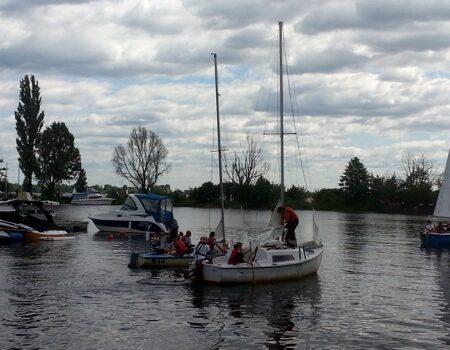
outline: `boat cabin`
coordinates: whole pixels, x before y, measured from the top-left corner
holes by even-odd
[[[167,225],[173,222],[173,200],[166,196],[162,196],[154,194],[135,194],[133,195],[129,195],[126,200],[121,207],[120,210],[133,211],[137,211],[142,207],[147,215],[152,215],[156,222],[161,222]]]
[[[87,188],[86,192],[76,192],[72,193],[72,200],[76,200],[75,201],[79,200],[98,199],[103,197],[101,193],[100,192],[96,190],[91,188]]]

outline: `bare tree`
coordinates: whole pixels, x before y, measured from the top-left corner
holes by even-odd
[[[421,187],[427,187],[432,188],[434,181],[434,176],[433,171],[434,167],[431,161],[427,160],[424,155],[416,156],[410,152],[405,152],[402,158],[403,168],[405,174],[405,178],[403,182],[404,187],[408,189],[416,188]]]
[[[262,152],[261,148],[257,148],[256,144],[251,137],[247,137],[247,141],[246,150],[241,144],[241,153],[240,155],[234,152],[234,158],[230,165],[225,156],[225,173],[233,184],[245,185],[249,185],[255,182],[260,177],[266,174],[269,169],[269,164],[263,161]]]
[[[126,146],[120,145],[116,146],[114,150],[113,162],[116,174],[126,179],[134,186],[144,193],[148,192],[156,183],[161,175],[169,171],[170,165],[166,161],[168,156],[168,152],[161,140],[154,132],[143,127],[133,128]]]

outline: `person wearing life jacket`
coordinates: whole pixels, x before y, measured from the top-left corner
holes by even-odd
[[[206,236],[202,236],[194,251],[195,273],[196,276],[199,281],[203,281],[203,261],[209,258],[210,254],[210,248],[208,244],[207,243],[207,238]]]
[[[285,243],[290,247],[297,247],[297,241],[296,237],[295,230],[299,223],[299,219],[297,215],[293,209],[289,207],[282,207],[282,206],[277,209],[277,213],[281,213],[283,222],[284,221],[287,232],[285,236]]]

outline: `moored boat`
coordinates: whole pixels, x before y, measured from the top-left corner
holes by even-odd
[[[166,196],[162,196],[154,194],[129,194],[126,200],[120,209],[89,216],[89,218],[100,231],[113,232],[143,233],[152,232],[162,233],[178,229],[177,223],[173,216],[173,206],[172,199]]]
[[[103,195],[98,191],[89,187],[85,192],[73,192],[72,197],[71,204],[78,205],[110,205],[114,200],[114,198],[110,198]]]
[[[0,220],[0,240],[4,242],[17,241],[32,241],[47,240],[45,241],[54,240],[61,240],[72,239],[75,237],[68,235],[67,231],[63,230],[53,230],[39,231],[33,228],[23,224],[19,224],[2,220]]]
[[[59,230],[63,229],[55,223],[52,212],[44,208],[45,203],[41,201],[31,200],[14,199],[0,202],[0,219],[18,224],[22,224],[31,227],[38,231]]]

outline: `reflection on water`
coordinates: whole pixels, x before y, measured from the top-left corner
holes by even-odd
[[[144,270],[127,268],[130,253],[147,249],[145,240],[136,236],[98,233],[91,222],[88,233],[78,233],[74,241],[19,243],[0,246],[0,349],[180,349],[240,349],[245,348],[278,349],[331,348],[337,349],[384,348],[404,348],[431,349],[444,348],[450,344],[450,252],[421,250],[418,235],[425,218],[390,215],[368,214],[364,215],[318,212],[318,218],[325,250],[319,275],[301,281],[264,285],[226,286],[194,286],[182,279],[182,270]],[[182,231],[190,228],[196,241],[217,222],[219,212],[201,209],[175,208]],[[63,207],[58,214],[61,219],[85,220],[90,213],[111,209],[111,207]],[[231,237],[239,230],[242,215],[240,211],[227,211],[229,233]],[[261,227],[265,225],[268,213],[251,211],[249,223]],[[311,212],[302,212],[300,227],[306,241]]]
[[[307,318],[307,327],[313,330],[317,324],[320,314],[315,312],[320,304],[320,283],[317,275],[300,282],[289,282],[270,285],[252,285],[230,286],[225,288],[217,286],[191,286],[192,292],[192,304],[198,310],[197,319],[211,318],[210,314],[205,316],[205,309],[214,309],[227,321],[222,324],[222,329],[218,329],[219,336],[216,343],[224,343],[238,348],[239,344],[248,344],[259,345],[263,344],[270,348],[285,348],[295,347],[301,339],[300,334],[304,328],[303,322]],[[209,323],[197,322],[192,322],[191,327],[196,330],[206,328]],[[227,331],[230,326],[237,327],[229,336]]]

